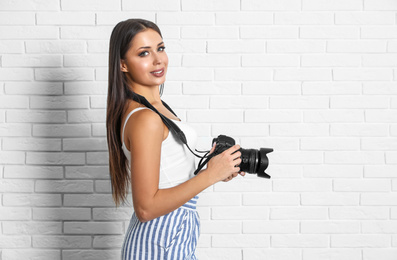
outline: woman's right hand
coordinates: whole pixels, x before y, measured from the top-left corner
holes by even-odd
[[[210,159],[207,166],[207,169],[210,173],[211,178],[212,178],[214,183],[224,180],[230,179],[236,176],[241,171],[239,166],[241,162],[241,152],[239,151],[240,147],[239,145],[235,145]],[[215,149],[215,145],[211,148],[211,154]]]

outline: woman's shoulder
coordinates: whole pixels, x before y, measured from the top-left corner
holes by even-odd
[[[126,113],[126,115],[131,114],[126,123],[125,131],[131,134],[141,132],[140,130],[147,132],[153,133],[159,131],[163,132],[164,126],[160,117],[157,113],[146,107],[138,106],[130,106]]]

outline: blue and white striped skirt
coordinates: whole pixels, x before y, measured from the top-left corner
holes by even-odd
[[[140,222],[134,213],[131,218],[129,226],[125,236],[121,254],[121,260],[196,260],[195,251],[199,237],[200,227],[199,218],[196,207],[198,196],[197,196],[176,210],[160,217],[144,223]]]

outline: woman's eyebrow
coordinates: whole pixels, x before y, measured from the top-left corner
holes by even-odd
[[[149,49],[152,47],[148,46],[144,46],[142,47],[141,47],[137,50],[142,49]],[[161,42],[156,46],[159,46],[163,44],[165,42]]]

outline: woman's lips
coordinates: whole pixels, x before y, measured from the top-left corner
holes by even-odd
[[[165,70],[163,67],[162,69],[156,70],[151,72],[151,74],[155,76],[156,77],[162,77],[164,75],[165,71]]]

